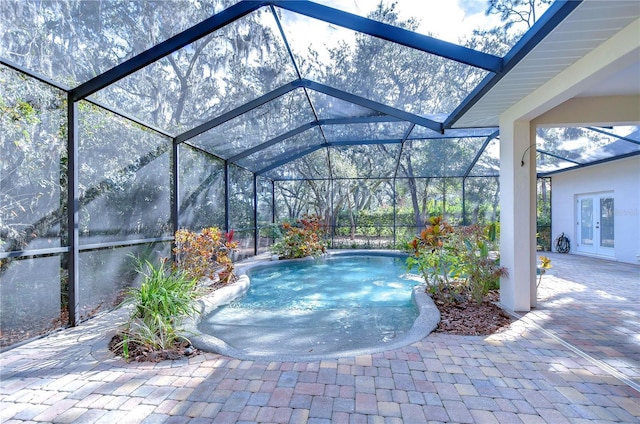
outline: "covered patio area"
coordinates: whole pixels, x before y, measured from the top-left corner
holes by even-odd
[[[640,267],[571,255],[549,254],[554,268],[543,277],[538,293],[538,307],[518,318],[507,331],[487,337],[433,334],[410,346],[377,354],[304,362],[243,361],[207,352],[186,360],[151,363],[126,363],[112,355],[106,346],[121,315],[110,313],[0,354],[2,373],[0,395],[1,422],[58,422],[63,423],[110,422],[145,423],[227,422],[338,423],[395,422],[550,422],[637,422],[640,418],[640,321]]]

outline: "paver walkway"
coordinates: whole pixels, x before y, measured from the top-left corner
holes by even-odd
[[[538,293],[539,307],[528,313],[527,317],[590,356],[601,361],[633,381],[640,387],[640,266],[621,263],[573,255],[549,254],[553,265],[549,277],[545,276]]]
[[[151,363],[127,363],[111,355],[106,345],[121,315],[109,314],[0,354],[0,418],[1,422],[110,423],[233,423],[237,422],[312,423],[411,423],[440,422],[519,423],[573,423],[640,422],[640,392],[633,388],[639,385],[640,268],[568,255],[552,255],[553,275],[544,277],[540,289],[538,307],[513,324],[508,331],[488,337],[476,337],[433,334],[410,346],[378,354],[310,362],[243,361],[208,353],[186,360]]]

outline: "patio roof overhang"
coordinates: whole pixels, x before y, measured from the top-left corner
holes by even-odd
[[[469,97],[458,116],[455,112],[450,116],[452,127],[499,126],[499,116],[510,109],[523,111],[515,113],[532,119],[571,99],[620,95],[638,97],[640,93],[640,31],[639,26],[640,6],[637,2],[619,1],[585,1],[575,5],[568,15],[551,30],[534,46],[502,77],[480,95]],[[637,124],[640,119],[640,114],[625,113],[626,109],[634,100],[615,110],[621,117],[609,116],[604,120],[601,113],[611,115],[612,111],[604,108],[597,110],[598,117],[576,120],[562,119],[554,124],[579,125],[590,123],[600,125],[620,123]],[[539,93],[548,93],[542,97]]]

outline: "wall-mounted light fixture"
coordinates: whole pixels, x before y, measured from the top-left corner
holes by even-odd
[[[524,158],[526,154],[531,148],[536,146],[535,142],[534,144],[531,144],[523,153],[521,160],[521,167],[523,167],[525,165]]]

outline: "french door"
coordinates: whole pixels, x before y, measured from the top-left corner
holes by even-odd
[[[577,214],[576,249],[578,252],[606,256],[614,256],[615,252],[614,227],[614,200],[613,193],[604,193],[581,195],[577,197]]]

